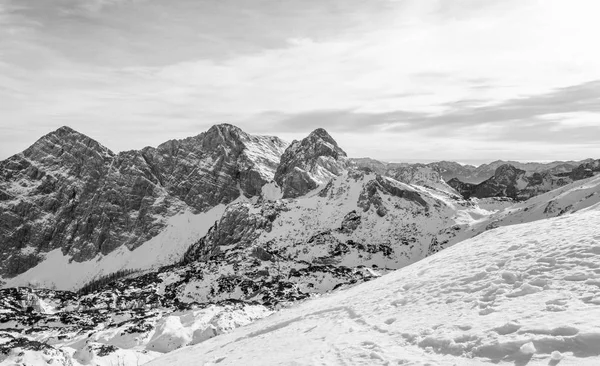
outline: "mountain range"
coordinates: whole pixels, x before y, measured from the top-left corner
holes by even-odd
[[[400,164],[350,158],[326,130],[317,129],[301,140],[289,144],[274,136],[253,136],[232,125],[222,123],[194,137],[116,154],[88,137],[65,126],[45,136],[23,152],[0,162],[0,272],[4,289],[0,290],[0,362],[18,362],[19,357],[59,360],[63,364],[107,364],[127,359],[127,364],[148,361],[180,347],[200,343],[299,302],[337,292],[378,278],[442,252],[458,243],[503,226],[548,219],[586,209],[600,203],[599,161],[515,165],[497,161],[479,170],[480,178],[494,166],[492,174],[477,184],[446,178],[463,165],[454,163]],[[17,348],[28,351],[22,357],[12,351]]]

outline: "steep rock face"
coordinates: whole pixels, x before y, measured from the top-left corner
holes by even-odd
[[[293,198],[298,197],[316,188],[320,185],[325,183],[334,177],[342,174],[345,170],[347,166],[346,153],[341,149],[333,138],[323,129],[317,129],[304,139],[300,141],[295,141],[286,149],[281,158],[280,164],[275,173],[275,180],[282,189],[284,198]]]
[[[594,160],[586,162],[580,165],[575,168],[569,173],[569,177],[573,180],[577,180],[584,179],[588,178],[600,173],[600,159],[598,160]]]
[[[386,215],[388,210],[383,202],[384,197],[388,196],[392,196],[410,201],[422,206],[423,210],[427,211],[429,208],[427,202],[423,199],[419,193],[412,189],[403,189],[403,188],[393,184],[388,180],[379,175],[377,175],[375,179],[367,182],[361,191],[357,204],[361,208],[366,212],[372,207],[373,207],[378,215],[382,217]]]
[[[35,266],[45,258],[46,253],[58,249],[66,256],[78,262],[90,260],[99,254],[105,255],[122,246],[132,250],[159,234],[166,226],[169,217],[185,211],[202,212],[222,203],[227,204],[241,195],[250,196],[259,195],[262,185],[271,181],[286,143],[276,137],[252,136],[231,125],[218,125],[195,137],[179,141],[170,141],[157,147],[115,154],[94,140],[67,127],[63,127],[43,137],[22,153],[0,162],[0,277],[11,278]]]
[[[181,140],[171,140],[155,148],[146,148],[141,152],[147,162],[158,171],[158,177],[161,183],[170,194],[180,199],[190,206],[198,210],[204,210],[217,204],[231,202],[241,194],[248,197],[259,195],[264,184],[272,180],[287,143],[276,137],[266,136],[253,136],[232,125],[223,124],[214,126],[206,132],[199,135]]]
[[[505,164],[497,168],[493,176],[479,185],[475,186],[472,196],[477,198],[494,197],[501,196],[516,199],[519,191],[527,186],[528,182],[525,178],[526,172],[511,165]]]
[[[135,154],[116,155],[93,140],[68,128],[64,127],[40,139],[25,151],[0,163],[0,185],[10,198],[0,202],[0,226],[1,260],[0,273],[8,277],[24,272],[42,260],[45,252],[57,249],[77,261],[87,260],[99,253],[106,254],[122,244],[133,246],[157,233],[160,223],[152,215],[166,216],[182,207],[178,201],[166,198],[154,205],[163,194],[153,181],[152,175],[137,167]]]

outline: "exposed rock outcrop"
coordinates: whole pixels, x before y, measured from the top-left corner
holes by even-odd
[[[450,180],[448,184],[466,198],[470,198],[507,197],[516,200],[522,201],[549,191],[573,182],[572,175],[591,176],[591,174],[585,172],[583,168],[578,173],[565,173],[553,174],[548,171],[528,173],[511,165],[505,164],[497,168],[493,176],[487,180],[479,184],[475,184],[465,183],[455,178]]]
[[[89,260],[100,254],[105,255],[122,246],[132,250],[162,231],[168,218],[182,211],[201,212],[220,204],[227,204],[243,194],[248,197],[260,194],[263,185],[272,180],[282,154],[287,144],[276,137],[250,135],[235,126],[224,124],[215,126],[200,135],[182,140],[171,140],[157,147],[116,154],[92,139],[67,127],[63,127],[43,137],[25,151],[0,162],[0,276],[10,278],[26,271],[41,261],[48,252],[57,249],[76,262]]]
[[[283,191],[283,198],[293,198],[298,197],[316,188],[320,185],[326,183],[333,177],[341,175],[347,167],[347,162],[346,153],[339,147],[337,143],[325,130],[320,128],[315,130],[307,137],[300,141],[295,141],[286,149],[281,158],[281,162],[275,174],[275,180]]]
[[[600,160],[595,160],[589,161],[580,165],[575,168],[569,173],[569,177],[573,180],[579,180],[588,178],[600,173]]]

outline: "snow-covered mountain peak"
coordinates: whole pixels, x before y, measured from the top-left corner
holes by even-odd
[[[213,125],[205,132],[198,136],[198,142],[202,150],[213,150],[219,147],[224,147],[235,150],[242,149],[245,142],[249,142],[253,140],[253,136],[247,133],[240,128],[233,125],[224,123],[224,124]]]
[[[322,128],[318,128],[313,131],[304,139],[300,142],[301,146],[301,149],[310,154],[317,154],[321,156],[330,156],[336,159],[347,156],[344,150],[340,148],[338,144],[326,130]]]
[[[245,132],[240,128],[234,125],[227,123],[219,123],[221,124],[216,124],[210,127],[206,132],[209,134],[215,131],[218,131],[222,133],[230,133],[245,134]]]

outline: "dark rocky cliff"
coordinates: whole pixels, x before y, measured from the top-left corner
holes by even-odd
[[[106,254],[121,246],[133,249],[159,233],[164,227],[167,218],[185,210],[201,212],[221,203],[226,204],[243,194],[249,197],[258,195],[263,184],[271,181],[286,143],[275,137],[249,135],[237,127],[225,124],[215,126],[200,135],[182,140],[171,140],[155,148],[147,147],[139,151],[129,151],[116,154],[92,139],[67,127],[62,127],[40,139],[25,151],[0,162],[0,277],[9,278],[24,272],[42,260],[45,253],[57,249],[74,261],[86,261],[100,254]]]

